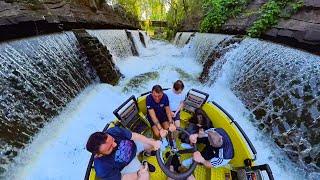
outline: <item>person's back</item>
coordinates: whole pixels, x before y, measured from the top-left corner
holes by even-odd
[[[193,159],[197,162],[203,164],[206,168],[219,167],[224,166],[228,164],[230,160],[234,157],[234,149],[230,138],[226,132],[221,128],[211,128],[205,131],[206,137],[202,138],[199,139],[199,133],[190,135],[189,139],[190,143],[200,143],[198,140],[202,139],[202,143],[206,145],[205,146],[201,151],[201,152],[198,151],[193,154]],[[188,160],[184,160],[182,164],[185,166],[189,166],[190,165],[192,161],[191,159],[186,159]]]
[[[220,128],[212,128],[208,130],[205,132],[213,131],[217,132],[221,137],[222,135],[223,142],[220,148],[215,148],[215,153],[214,157],[211,161],[211,162],[213,165],[213,166],[217,167],[226,165],[234,156],[234,150],[233,145],[229,136],[225,131],[224,129]]]

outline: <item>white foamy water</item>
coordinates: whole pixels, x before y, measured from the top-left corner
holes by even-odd
[[[247,134],[256,148],[258,153],[256,163],[261,164],[268,163],[270,166],[276,179],[303,179],[303,172],[297,170],[290,162],[278,147],[274,144],[270,138],[262,133],[249,121],[250,117],[250,113],[236,96],[232,92],[229,85],[233,69],[231,65],[226,64],[223,68],[223,73],[213,86],[203,86],[196,79],[202,71],[202,66],[195,60],[194,56],[184,56],[185,52],[189,51],[189,48],[184,49],[178,48],[173,45],[157,41],[151,41],[147,49],[140,51],[140,57],[128,57],[116,62],[117,66],[125,76],[118,85],[114,87],[106,84],[98,84],[90,86],[77,97],[73,102],[69,103],[61,115],[57,117],[40,132],[26,149],[20,153],[16,159],[16,163],[11,166],[13,170],[8,172],[10,179],[74,179],[76,180],[84,178],[87,165],[91,154],[85,150],[85,144],[90,134],[96,131],[101,131],[106,123],[114,119],[112,111],[122,103],[127,98],[133,94],[136,96],[151,89],[154,84],[160,84],[164,87],[171,87],[173,82],[178,79],[182,79],[185,83],[186,90],[194,88],[210,93],[210,99],[215,101],[228,111],[241,126]],[[146,72],[158,72],[160,77],[146,82],[136,91],[123,94],[122,90],[127,82],[133,77]]]
[[[108,49],[113,56],[120,57],[127,57],[132,55],[132,53],[130,43],[128,40],[126,33],[124,30],[87,30],[88,33],[93,36],[98,38],[101,43],[105,46],[109,48]]]

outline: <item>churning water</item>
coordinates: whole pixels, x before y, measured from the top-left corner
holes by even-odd
[[[211,75],[212,82],[205,84],[199,83],[198,78],[202,70],[203,63],[209,55],[211,50],[217,46],[220,42],[233,36],[214,34],[196,34],[187,46],[179,48],[165,42],[144,40],[149,42],[145,49],[139,40],[138,33],[132,33],[135,44],[138,48],[140,57],[132,56],[127,37],[125,31],[117,31],[100,30],[88,32],[97,37],[110,51],[112,55],[118,58],[116,63],[124,77],[116,87],[105,84],[96,84],[92,83],[95,76],[91,74],[86,61],[77,47],[77,43],[72,33],[44,37],[50,39],[63,39],[57,47],[52,44],[59,40],[46,41],[39,44],[34,53],[44,53],[42,61],[48,62],[43,66],[30,66],[24,61],[17,62],[15,51],[10,51],[4,61],[9,61],[8,56],[15,61],[16,66],[10,68],[6,64],[6,71],[1,71],[1,76],[6,77],[16,69],[21,69],[22,77],[26,77],[30,73],[38,70],[45,71],[39,76],[32,76],[35,80],[44,76],[49,76],[41,81],[44,85],[39,89],[33,88],[35,93],[45,91],[61,93],[60,99],[63,99],[68,87],[74,95],[80,94],[65,106],[67,107],[39,132],[25,149],[19,152],[14,162],[5,167],[7,171],[4,177],[11,179],[83,179],[90,154],[84,149],[87,138],[92,132],[101,130],[106,123],[114,119],[112,111],[126,99],[133,94],[137,95],[149,90],[155,84],[160,84],[164,87],[171,87],[174,80],[181,79],[185,82],[186,90],[194,88],[208,92],[211,99],[217,102],[230,113],[241,126],[252,141],[258,152],[257,164],[269,163],[276,179],[316,179],[320,176],[316,173],[309,174],[291,161],[283,150],[273,142],[273,138],[263,131],[259,130],[256,122],[265,122],[260,119],[266,119],[270,112],[274,111],[281,115],[287,104],[277,111],[274,110],[272,94],[289,92],[296,87],[310,85],[310,93],[317,103],[317,92],[315,88],[318,87],[319,57],[299,51],[253,39],[246,39],[228,52],[215,63],[213,67],[220,63],[218,70],[222,72]],[[50,71],[55,78],[60,80],[64,74],[68,74],[74,79],[65,80],[68,84],[54,91],[55,84],[44,81],[51,77]],[[55,60],[45,52],[54,52],[63,57],[73,57],[72,66],[64,65],[72,60]],[[75,67],[57,77],[53,72],[60,71],[56,66],[57,63],[60,68]],[[21,82],[23,86],[20,91],[34,85],[25,78],[26,83]],[[260,117],[254,112],[261,107],[267,112]],[[297,84],[290,86],[290,78],[296,78],[301,80]],[[9,102],[3,105],[6,109],[15,110],[14,106]],[[311,117],[316,117],[316,108],[310,108]],[[32,127],[33,120],[29,118],[29,124],[25,124],[26,128]],[[275,81],[277,77],[282,78],[281,74],[285,74],[287,79]],[[25,114],[20,111],[21,121],[26,121]],[[1,119],[1,123],[5,122],[11,126],[16,126],[5,119]],[[8,82],[8,94],[14,92]],[[268,77],[274,81],[274,87],[269,84]],[[1,157],[9,157],[5,152],[1,150]],[[24,109],[39,109],[36,105]],[[299,96],[303,96],[305,91],[300,89]],[[314,101],[308,101],[305,106],[314,103]],[[1,112],[1,118],[8,115]],[[82,71],[81,80],[74,78],[80,76]],[[49,71],[43,70],[51,68],[55,70]],[[287,131],[292,129],[289,123]],[[45,51],[38,47],[45,46]],[[277,71],[277,76],[270,72]],[[19,49],[29,49],[25,46]],[[182,39],[189,39],[186,35]],[[40,42],[41,37],[35,39]],[[290,97],[288,101],[282,103],[291,102]],[[50,58],[45,61],[45,56]],[[21,135],[18,130],[16,135]],[[6,47],[8,43],[0,47]],[[63,47],[63,51],[58,49]],[[7,147],[9,142],[5,142]],[[70,52],[66,54],[61,52]]]

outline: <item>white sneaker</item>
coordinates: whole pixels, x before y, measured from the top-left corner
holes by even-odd
[[[188,158],[190,159],[187,159],[183,161],[182,160],[182,165],[185,167],[189,167],[192,163],[193,162],[192,158]]]
[[[194,148],[189,144],[185,143],[181,143],[181,147],[185,149],[189,149]]]
[[[160,141],[162,141],[160,149],[163,150],[169,145],[168,141],[164,138],[162,138],[162,140]]]

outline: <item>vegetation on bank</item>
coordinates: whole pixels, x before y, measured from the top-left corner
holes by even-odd
[[[113,6],[114,10],[126,15],[129,20],[140,20],[145,23],[141,23],[142,28],[151,34],[157,34],[156,38],[163,38],[169,40],[173,39],[177,31],[181,28],[182,24],[195,23],[186,21],[192,19],[192,17],[200,17],[202,20],[200,24],[200,32],[220,32],[222,27],[230,18],[234,18],[245,11],[248,4],[255,0],[65,0],[63,1],[84,5],[96,10],[102,8],[106,3]],[[254,37],[258,37],[272,27],[277,24],[280,18],[289,18],[303,7],[303,0],[269,0],[255,13],[259,15],[257,19],[247,30],[247,35]],[[22,2],[27,4],[30,8],[35,10],[44,8],[42,3],[48,0],[4,0],[7,2]],[[155,27],[152,24],[146,23],[151,21],[165,21],[168,26],[159,28]]]
[[[303,1],[299,0],[270,0],[261,7],[258,13],[260,15],[258,19],[254,22],[252,26],[247,29],[247,34],[252,37],[259,37],[263,33],[273,26],[277,24],[280,18],[288,18],[300,10],[303,5]],[[222,26],[226,23],[229,18],[235,17],[243,11],[248,3],[249,3],[253,0],[206,0],[204,8],[206,8],[205,12],[207,12],[205,17],[201,23],[200,28],[201,32],[219,32]]]
[[[256,21],[254,22],[252,26],[248,29],[247,34],[252,37],[257,37],[261,36],[262,33],[266,31],[273,26],[277,24],[280,18],[288,18],[290,17],[298,11],[303,5],[303,1],[285,0],[271,0],[262,6],[262,7],[260,11],[260,18]]]
[[[252,1],[253,0],[205,0],[204,8],[206,9],[207,14],[201,23],[200,30],[202,32],[218,32],[230,17],[234,17],[243,11],[243,10],[248,3]]]

